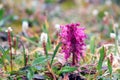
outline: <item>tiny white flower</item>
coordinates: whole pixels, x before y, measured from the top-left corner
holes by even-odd
[[[9,32],[13,31],[11,27],[8,27],[8,29],[4,31],[6,32],[11,31]]]
[[[117,28],[119,27],[119,24],[118,23],[114,23],[114,27]]]
[[[25,31],[29,28],[28,25],[28,21],[23,21],[22,24],[22,30]]]
[[[97,9],[94,9],[92,13],[94,15],[92,16],[97,16],[99,12]]]
[[[47,33],[42,32],[40,38],[40,43],[44,43],[43,42],[47,43],[48,36]]]
[[[23,21],[22,24],[22,31],[26,37],[27,35],[28,37],[27,31],[29,27],[28,25],[28,21]]]
[[[112,4],[112,1],[110,0],[106,0],[105,3],[108,7],[109,6]]]
[[[108,16],[109,13],[106,11],[104,13],[105,16]]]
[[[8,29],[9,31],[13,31],[11,27],[8,27]]]
[[[110,37],[114,39],[116,36],[116,34],[114,33],[110,33]]]
[[[58,32],[60,30],[60,26],[61,25],[57,24],[56,23],[55,28]]]
[[[15,50],[13,47],[11,50],[12,54],[16,51]]]

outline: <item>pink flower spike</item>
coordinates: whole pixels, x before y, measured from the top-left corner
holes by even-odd
[[[73,23],[71,24],[63,25],[59,28],[61,28],[60,34],[62,45],[62,51],[65,55],[65,59],[67,60],[70,56],[72,53],[74,57],[75,56],[77,56],[72,59],[76,59],[77,63],[80,59],[80,57],[83,58],[84,57],[84,53],[86,48],[85,40],[87,37],[84,31],[86,29],[84,27],[78,28],[80,27],[77,27],[81,25],[78,23]],[[75,60],[73,60],[73,65],[75,65]]]

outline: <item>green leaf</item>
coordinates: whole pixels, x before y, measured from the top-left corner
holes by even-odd
[[[0,20],[0,26],[2,26],[9,20],[11,20],[12,15],[9,15],[5,17]]]
[[[54,2],[54,0],[45,0],[46,3],[50,3]]]
[[[2,53],[3,55],[5,52],[5,50],[1,47],[3,46],[0,46],[0,50]]]
[[[7,54],[9,54],[9,50],[10,49],[6,50],[3,56],[3,58],[8,60],[9,62],[10,60],[10,56]]]
[[[91,37],[90,44],[90,50],[93,55],[95,52],[95,37],[93,37],[95,36]]]
[[[34,80],[32,79],[34,75],[34,73],[31,67],[30,67],[27,73],[27,78],[30,80]]]
[[[34,55],[35,58],[38,58],[39,56],[38,52],[35,52]]]
[[[103,10],[99,12],[98,17],[100,20],[104,17],[104,11]]]
[[[112,66],[110,62],[110,59],[108,57],[107,63],[109,72],[110,72],[111,75],[112,73]]]
[[[3,17],[4,13],[4,9],[0,9],[0,21]]]
[[[52,65],[54,58],[61,44],[60,42],[56,47],[53,54],[51,62],[51,66]]]
[[[97,67],[98,70],[101,75],[102,66],[105,55],[104,47],[103,46],[100,50],[100,56],[99,61]]]
[[[45,24],[43,24],[43,26],[42,31],[46,33],[48,33],[48,31]]]
[[[8,54],[9,54],[9,49],[5,51],[2,47],[3,46],[0,46],[0,50],[2,53],[2,60],[3,62],[6,58],[9,62],[10,60],[10,58]]]
[[[1,27],[0,28],[0,32],[2,32],[3,31]]]
[[[2,58],[0,58],[0,64],[3,64]]]
[[[58,74],[65,73],[72,72],[78,69],[76,67],[64,66],[66,67],[62,67],[62,69],[58,71]]]
[[[37,58],[33,61],[32,65],[34,66],[40,64],[44,64],[47,60],[48,59],[44,56],[41,56]]]
[[[48,35],[48,40],[47,40],[47,50],[50,50],[51,49],[51,41],[50,41],[50,38],[49,35]],[[47,33],[48,34],[48,33]]]
[[[34,11],[33,9],[28,9],[27,7],[26,12],[28,15],[32,15]]]

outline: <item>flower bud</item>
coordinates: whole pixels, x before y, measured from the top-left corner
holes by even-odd
[[[10,32],[14,30],[10,27],[9,26],[7,30],[4,31],[6,32],[10,31]]]
[[[25,36],[28,36],[27,31],[29,27],[28,26],[28,22],[27,21],[23,21],[22,24],[22,30]]]
[[[56,23],[55,28],[58,32],[60,30],[60,26],[61,25],[57,24]]]
[[[42,32],[40,38],[40,43],[44,43],[43,42],[47,43],[48,36],[47,33]]]
[[[116,35],[115,33],[110,33],[110,37],[114,39],[115,39]]]

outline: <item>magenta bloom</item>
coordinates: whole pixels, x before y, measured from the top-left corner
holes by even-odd
[[[62,45],[62,51],[65,55],[65,59],[67,60],[70,56],[72,52],[73,56],[77,56],[75,57],[77,61],[81,58],[79,57],[84,57],[84,53],[86,46],[85,42],[86,36],[86,34],[84,32],[85,28],[78,28],[80,27],[77,27],[81,25],[77,23],[73,24],[74,23],[70,24],[64,25],[61,26],[61,30],[60,34]]]

